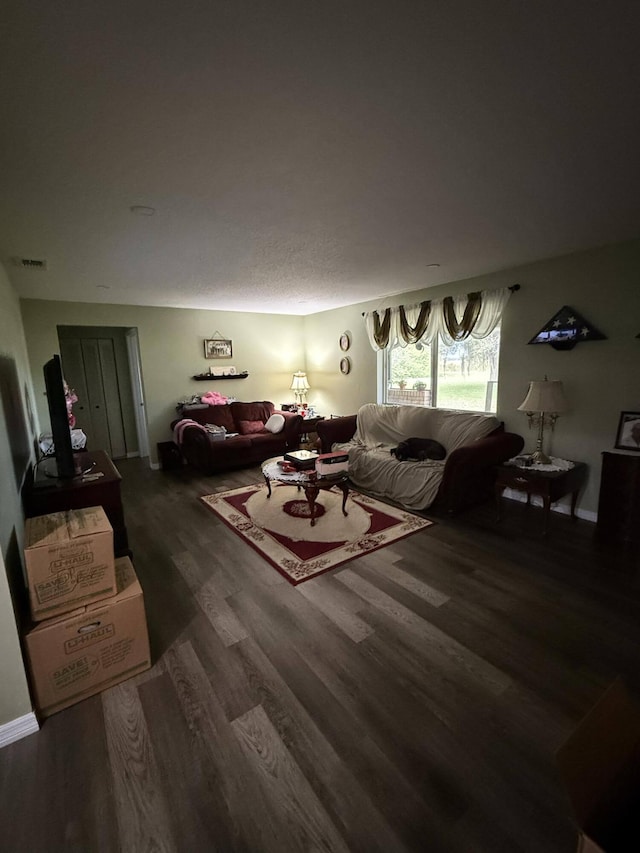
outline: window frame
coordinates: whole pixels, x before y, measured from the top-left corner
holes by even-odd
[[[379,378],[378,401],[385,405],[397,405],[389,402],[388,396],[390,376],[389,363],[392,346],[378,351],[378,362],[379,366],[378,373]],[[431,404],[423,408],[440,408],[451,411],[455,410],[438,405],[438,374],[440,338],[437,334],[431,344],[424,344],[425,348],[430,346],[431,352]],[[496,382],[496,412],[485,409],[469,409],[465,410],[473,413],[497,415],[497,391],[499,386],[500,364],[500,347],[498,353],[498,378]],[[502,336],[502,319],[496,325]],[[415,346],[414,343],[407,346]]]

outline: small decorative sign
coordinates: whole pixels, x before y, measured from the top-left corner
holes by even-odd
[[[215,338],[211,339],[204,339],[204,350],[205,358],[209,359],[226,358],[232,357],[232,341],[227,339],[219,338]]]

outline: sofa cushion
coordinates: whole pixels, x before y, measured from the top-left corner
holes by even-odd
[[[376,404],[365,404],[358,410],[356,438],[367,446],[395,447],[402,441],[410,437],[430,438],[443,445],[448,454],[460,447],[487,435],[499,426],[500,422],[495,416],[471,412],[409,406],[388,407]]]
[[[251,435],[263,432],[265,428],[264,422],[260,420],[255,421],[251,420],[237,420],[237,428],[241,435]]]
[[[265,431],[262,432],[252,435],[249,438],[253,450],[260,454],[273,455],[277,455],[286,451],[286,443],[283,433],[275,434]]]
[[[274,434],[280,433],[284,428],[285,423],[285,419],[283,415],[278,413],[273,413],[267,421],[264,426],[266,430]]]
[[[264,425],[274,411],[274,404],[268,401],[245,402],[235,401],[229,405],[235,423],[238,425],[240,420],[249,421],[261,421]]]
[[[215,405],[213,406],[207,406],[203,408],[189,411],[188,416],[194,420],[202,424],[213,424],[223,427],[230,433],[237,432],[231,409],[229,405]]]

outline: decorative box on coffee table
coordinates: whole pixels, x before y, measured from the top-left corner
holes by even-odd
[[[284,460],[289,463],[298,470],[315,470],[316,462],[318,457],[316,453],[306,450],[296,450],[284,454]]]

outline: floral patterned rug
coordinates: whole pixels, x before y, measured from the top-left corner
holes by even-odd
[[[433,522],[405,510],[394,507],[351,490],[346,503],[347,518],[342,513],[342,492],[337,488],[321,491],[316,501],[316,523],[311,527],[308,505],[303,492],[290,485],[272,483],[272,495],[269,499],[266,485],[258,484],[209,495],[199,499],[294,585],[333,569],[359,556],[379,549],[409,535],[430,527]]]

